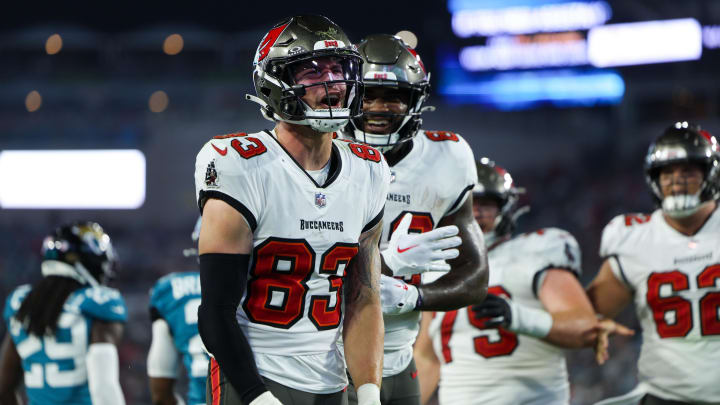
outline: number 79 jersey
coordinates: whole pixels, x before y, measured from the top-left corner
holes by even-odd
[[[125,322],[127,315],[125,304],[118,291],[103,286],[81,288],[71,293],[67,299],[58,320],[58,329],[54,335],[37,336],[29,333],[15,317],[24,299],[31,290],[31,285],[24,285],[15,289],[8,297],[3,314],[9,332],[20,357],[24,374],[24,383],[30,404],[75,404],[92,405],[87,378],[86,358],[93,321],[116,322]]]
[[[237,209],[244,217],[253,233],[253,249],[247,284],[236,316],[255,354],[266,354],[257,360],[260,374],[292,387],[318,393],[342,389],[346,377],[341,353],[336,344],[342,319],[342,289],[347,265],[359,250],[359,236],[381,222],[390,176],[389,168],[380,152],[367,146],[333,139],[328,179],[322,184],[317,184],[268,131],[249,135],[234,135],[214,138],[204,146],[197,156],[195,177],[198,201],[201,209],[206,198],[217,198]],[[335,356],[333,361],[318,361],[307,366],[316,369],[287,372],[262,361],[269,356],[293,356],[318,355],[324,359]],[[306,382],[302,379],[315,374],[335,374],[334,382]],[[329,351],[339,355],[328,356]]]
[[[616,216],[606,227],[603,233],[600,251],[601,256],[609,260],[614,275],[632,291],[637,316],[643,329],[643,341],[638,365],[640,381],[646,384],[650,393],[665,399],[687,402],[720,403],[720,312],[720,215],[716,209],[700,230],[693,236],[682,235],[667,224],[660,209],[650,215],[634,214]]]

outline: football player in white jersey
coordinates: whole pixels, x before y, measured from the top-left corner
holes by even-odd
[[[643,332],[643,339],[638,368],[639,387],[624,402],[610,401],[606,403],[640,403],[644,405],[677,404],[720,404],[720,316],[720,215],[717,210],[717,200],[720,193],[720,156],[717,139],[698,127],[686,122],[677,122],[666,129],[649,148],[645,163],[646,181],[659,208],[651,214],[630,214],[617,216],[605,227],[599,252],[605,259],[596,277],[588,287],[588,294],[597,312],[611,319],[632,301]]]
[[[383,379],[381,397],[383,405],[419,405],[420,393],[412,347],[418,332],[421,310],[451,310],[482,302],[486,294],[488,269],[482,234],[472,215],[472,188],[477,178],[472,150],[464,139],[455,133],[443,131],[425,131],[421,129],[421,113],[429,92],[429,75],[416,52],[396,36],[378,34],[369,36],[358,44],[358,49],[364,60],[363,77],[365,88],[362,117],[352,120],[343,136],[381,149],[391,167],[392,178],[385,208],[381,245],[383,259],[382,296],[385,325]],[[431,283],[421,284],[421,273],[429,270],[446,271],[445,275]],[[354,403],[354,394],[351,390],[349,402]]]
[[[597,321],[589,301],[578,279],[581,269],[580,249],[572,234],[556,228],[546,228],[513,237],[516,219],[524,210],[517,207],[520,190],[514,185],[510,174],[484,157],[478,164],[478,183],[474,190],[474,215],[483,230],[489,253],[490,274],[488,298],[481,304],[453,311],[424,314],[421,332],[415,348],[424,404],[439,383],[439,399],[441,404],[568,404],[570,396],[564,349],[595,345]]]
[[[363,60],[339,26],[322,16],[295,16],[277,25],[266,34],[256,52],[253,77],[257,96],[247,97],[260,104],[263,116],[277,123],[272,131],[213,137],[197,155],[195,178],[198,202],[203,218],[199,246],[202,303],[199,309],[199,332],[206,347],[212,355],[208,378],[208,403],[263,405],[268,404],[346,404],[345,360],[363,405],[378,405],[381,380],[383,327],[379,285],[380,261],[378,246],[390,172],[380,152],[366,145],[332,139],[332,134],[360,112],[362,89],[359,71]],[[343,324],[344,354],[336,344]]]

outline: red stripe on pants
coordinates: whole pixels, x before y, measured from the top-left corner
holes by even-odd
[[[212,405],[220,405],[221,394],[220,377],[220,370],[219,365],[215,359],[211,357],[211,373]]]

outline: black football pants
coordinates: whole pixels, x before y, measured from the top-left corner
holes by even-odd
[[[413,359],[407,368],[402,372],[393,376],[383,378],[380,395],[382,405],[420,405],[420,390],[419,383],[417,379],[417,370]],[[357,396],[352,383],[348,387],[348,399],[350,405],[357,405]]]
[[[262,378],[269,391],[285,405],[348,405],[347,393],[343,391],[330,394],[315,394],[298,390],[288,387],[266,378]],[[211,358],[208,370],[208,374],[206,386],[206,401],[207,405],[248,405],[241,400],[239,395],[229,382],[217,363]]]

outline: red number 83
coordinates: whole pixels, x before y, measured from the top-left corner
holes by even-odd
[[[254,249],[254,265],[250,272],[250,279],[248,283],[248,292],[243,303],[243,308],[250,321],[288,330],[304,316],[306,297],[308,290],[307,282],[311,277],[315,267],[315,252],[305,239],[268,238]],[[338,242],[326,251],[321,258],[319,273],[328,276],[329,293],[311,296],[309,318],[318,330],[336,329],[340,324],[342,296],[341,291],[343,283],[342,275],[338,275],[341,265],[347,266],[358,251],[358,245]],[[330,305],[333,292],[336,298],[334,305]]]

